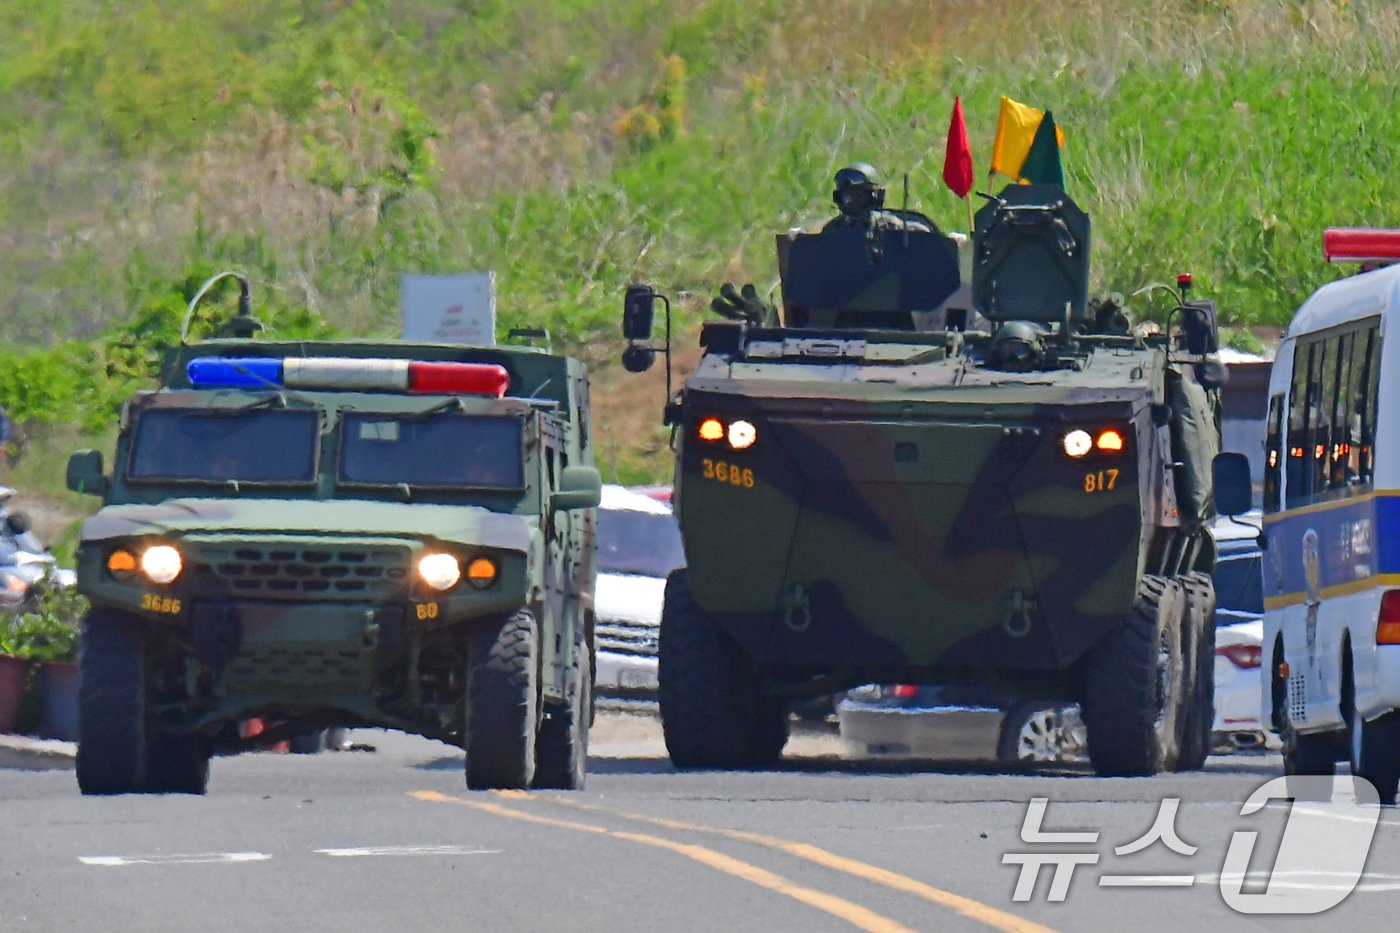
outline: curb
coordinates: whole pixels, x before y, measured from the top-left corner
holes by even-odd
[[[0,734],[0,769],[36,771],[73,769],[76,752],[76,744],[72,742],[36,738],[18,735]]]

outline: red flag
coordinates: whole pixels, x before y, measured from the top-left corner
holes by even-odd
[[[973,185],[974,181],[972,156],[960,98],[956,96],[947,139],[943,178],[948,187],[959,197],[966,197]]]

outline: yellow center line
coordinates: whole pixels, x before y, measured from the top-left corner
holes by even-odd
[[[712,834],[776,849],[798,858],[915,896],[1005,933],[1057,933],[1053,929],[1016,915],[886,869],[833,853],[817,846],[751,832],[707,826],[643,814],[614,810],[555,797],[534,797],[522,791],[497,791],[501,797],[541,800],[571,808],[639,821],[678,830]]]
[[[789,879],[703,846],[678,842],[657,836],[613,830],[593,824],[553,818],[523,812],[495,803],[461,798],[430,791],[414,791],[409,796],[428,802],[455,804],[514,819],[602,835],[668,850],[763,888],[785,895],[829,914],[869,933],[916,933],[911,928],[843,898],[800,885]]]

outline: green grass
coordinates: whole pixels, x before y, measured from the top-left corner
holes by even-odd
[[[773,233],[825,217],[834,168],[860,158],[885,170],[895,202],[906,171],[913,201],[949,230],[965,226],[966,210],[939,182],[951,98],[962,95],[979,170],[985,171],[1000,94],[1053,110],[1066,135],[1067,187],[1094,217],[1094,288],[1127,292],[1189,269],[1229,325],[1283,324],[1310,290],[1342,273],[1321,262],[1323,227],[1394,223],[1386,193],[1390,141],[1400,138],[1394,63],[1400,53],[1400,13],[1389,0],[980,0],[683,0],[660,7],[646,0],[337,0],[11,1],[0,7],[0,154],[9,168],[0,179],[0,403],[25,420],[100,433],[124,395],[149,377],[149,361],[195,282],[214,268],[236,265],[253,276],[257,300],[288,326],[359,335],[395,332],[399,274],[495,268],[502,328],[536,322],[599,366],[613,356],[622,287],[643,277],[677,297],[682,332],[690,332],[719,281],[774,281]],[[651,436],[612,440],[618,475],[656,474]]]

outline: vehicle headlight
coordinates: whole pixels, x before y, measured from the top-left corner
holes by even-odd
[[[143,552],[141,556],[141,570],[153,582],[159,584],[167,584],[175,580],[181,572],[183,567],[181,555],[175,547],[168,545],[154,545]]]
[[[431,553],[423,556],[418,562],[418,573],[423,582],[433,589],[444,592],[456,585],[462,575],[459,561],[452,555],[444,553]]]
[[[1087,431],[1076,429],[1065,435],[1063,439],[1063,449],[1066,455],[1072,458],[1082,457],[1089,453],[1093,446],[1093,439]]]
[[[728,425],[727,438],[731,447],[737,450],[749,448],[753,445],[756,439],[756,427],[749,421],[737,420]]]

